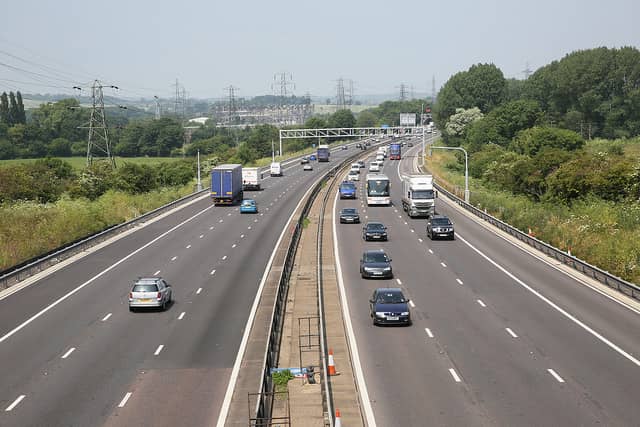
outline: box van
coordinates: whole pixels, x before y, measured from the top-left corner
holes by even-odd
[[[275,176],[282,176],[282,172],[281,163],[279,162],[272,162],[270,166],[270,174],[272,177]]]
[[[379,172],[380,170],[380,168],[377,162],[375,161],[370,163],[369,170],[371,172]]]
[[[358,174],[360,173],[360,167],[359,163],[354,163],[351,165],[350,172],[352,172]]]

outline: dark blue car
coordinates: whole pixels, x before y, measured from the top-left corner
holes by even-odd
[[[311,154],[309,157],[309,158],[311,161],[315,161],[317,160],[317,156],[315,154]]]
[[[409,300],[405,298],[400,288],[378,288],[373,293],[370,303],[370,315],[374,325],[391,324],[399,324],[408,326],[412,324],[409,305]]]
[[[340,184],[339,190],[340,198],[340,199],[351,198],[351,199],[355,199],[357,195],[357,189],[355,183],[354,183],[350,181],[345,181]]]

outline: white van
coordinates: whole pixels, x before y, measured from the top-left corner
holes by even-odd
[[[378,162],[374,161],[372,163],[371,161],[369,168],[369,172],[380,172],[380,168],[378,164]]]
[[[353,173],[359,174],[360,172],[360,167],[359,163],[354,163],[351,165],[350,172]]]
[[[282,176],[282,172],[281,163],[279,162],[272,162],[270,166],[270,174],[272,177],[277,176]]]

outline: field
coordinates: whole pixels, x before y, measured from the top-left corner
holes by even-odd
[[[155,164],[180,159],[175,157],[131,157],[133,158],[116,157],[116,164],[122,164],[126,162],[142,164]],[[65,161],[72,165],[73,169],[80,170],[86,166],[86,157],[60,157],[60,159]],[[39,159],[12,159],[10,160],[0,160],[0,167],[5,165],[25,163],[32,163]]]

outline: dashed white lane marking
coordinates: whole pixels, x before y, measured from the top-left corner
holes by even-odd
[[[412,308],[415,308],[415,304],[414,303],[412,300],[409,300],[409,303]]]
[[[425,331],[430,338],[434,338],[434,336],[432,332],[429,328],[425,328]]]
[[[223,219],[221,219],[220,218],[219,223],[223,223]]]
[[[461,281],[458,277],[456,280],[458,284],[463,285],[462,279]]]
[[[261,213],[258,215],[263,216],[264,216],[264,213]],[[253,221],[256,222],[257,222],[257,220]]]
[[[409,230],[412,232],[410,233],[415,233],[415,230],[413,229]]]
[[[398,213],[397,209],[394,209],[394,212],[397,213]]]
[[[178,316],[178,320],[182,320],[184,317],[186,313],[187,312],[183,312]]]
[[[456,372],[453,368],[450,368],[449,371],[453,378],[454,378],[455,382],[461,382],[461,380],[457,373]]]
[[[422,238],[418,238],[418,241],[422,243],[423,241],[423,239]]]
[[[175,256],[171,258],[171,261],[175,261],[177,258],[177,256]]]
[[[124,407],[131,396],[132,394],[132,392],[127,392],[124,397],[121,401],[118,406],[119,408],[123,408]]]
[[[258,219],[254,219],[254,223],[257,223],[258,221]]]
[[[186,246],[186,250],[187,249],[191,248],[192,245],[190,244]]]
[[[75,347],[72,347],[60,357],[63,359],[66,359],[69,355],[75,351]]]
[[[210,273],[210,275],[214,275],[216,272],[216,271],[214,268]]]
[[[105,317],[100,320],[104,322],[107,321],[112,315],[112,313],[108,313]]]
[[[477,302],[480,306],[485,307],[486,307],[486,305],[482,300],[478,299]]]
[[[243,235],[242,233],[240,237],[241,239],[245,237],[244,233]]]
[[[443,262],[441,262],[442,267],[446,268],[448,266]]]
[[[556,373],[553,369],[547,369],[547,370],[558,382],[563,383],[565,382],[563,378]]]
[[[196,294],[200,294],[202,290],[202,288],[198,288],[196,292]]]
[[[152,275],[156,276],[160,274],[161,270],[158,270]]]
[[[400,279],[396,279],[396,281],[398,285],[402,285],[402,283]]]
[[[234,248],[238,245],[234,243],[232,246],[232,248]]]
[[[368,219],[368,215],[365,215],[365,219]]]
[[[405,221],[404,220],[404,225],[408,225],[409,224]]]
[[[199,237],[201,240],[204,236],[205,235],[200,235]]]
[[[434,253],[432,249],[430,249],[428,250],[430,254],[433,254]]]
[[[400,215],[398,215],[398,218],[402,218],[402,216]]]
[[[506,328],[505,328],[508,333],[514,338],[518,338],[517,334],[516,334],[508,327]]]
[[[154,356],[158,356],[164,347],[164,345],[159,345],[155,352],[154,351]]]
[[[228,216],[231,216],[231,213],[228,213]]]
[[[248,230],[251,230],[253,228],[250,226],[248,226]]]
[[[213,230],[214,228],[215,227],[211,226],[210,225],[209,230]]]
[[[9,412],[13,410],[26,396],[27,395],[20,395],[15,401],[4,410],[7,412]]]
[[[227,258],[226,254],[225,256],[222,257],[222,260],[226,260]]]

